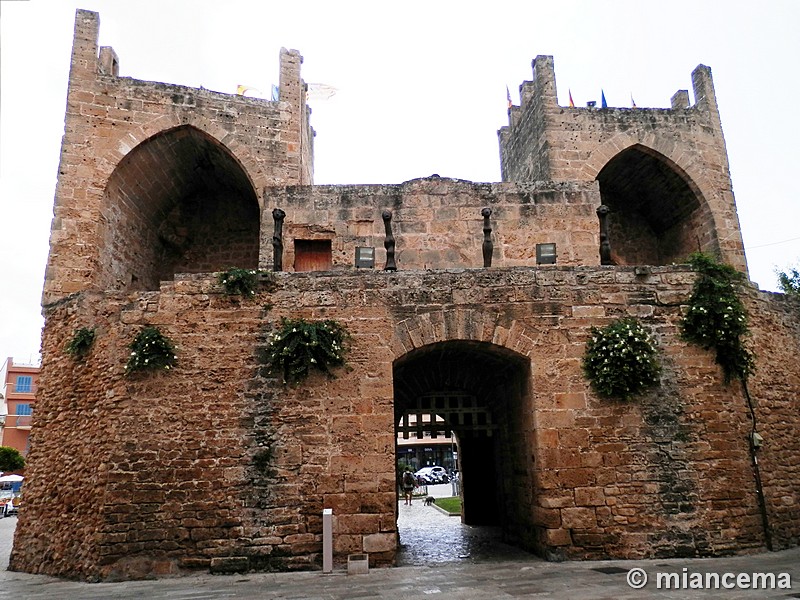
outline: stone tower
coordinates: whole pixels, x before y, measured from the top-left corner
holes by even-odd
[[[695,103],[690,106],[688,90],[680,90],[673,95],[670,109],[634,108],[563,107],[558,105],[553,57],[539,55],[533,62],[533,79],[520,85],[521,105],[509,108],[509,125],[499,130],[502,177],[504,181],[565,180],[598,182],[603,205],[609,208],[608,227],[613,263],[662,265],[680,262],[693,252],[701,251],[720,256],[722,260],[746,273],[746,263],[732,189],[726,150],[710,69],[700,64],[692,74]]]
[[[45,302],[85,289],[153,290],[176,272],[208,272],[234,264],[255,269],[259,262],[259,234],[263,189],[278,184],[311,184],[313,176],[313,139],[300,69],[302,58],[297,51],[280,51],[280,101],[269,101],[119,76],[119,59],[111,47],[98,48],[99,14],[79,9],[77,13],[68,91],[65,127],[44,292]]]

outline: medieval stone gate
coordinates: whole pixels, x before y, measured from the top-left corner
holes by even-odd
[[[477,183],[432,176],[395,185],[313,186],[313,137],[297,51],[281,52],[280,101],[268,101],[122,77],[114,49],[97,47],[99,15],[77,11],[63,147],[44,293],[43,362],[22,513],[11,561],[12,569],[91,579],[140,577],[211,568],[292,569],[319,567],[322,547],[322,510],[334,510],[334,558],[367,551],[373,565],[392,565],[396,551],[395,427],[405,413],[436,404],[462,443],[465,520],[476,522],[495,516],[513,541],[548,558],[601,558],[721,554],[763,548],[770,527],[775,548],[800,541],[800,477],[797,399],[800,395],[800,317],[792,300],[742,285],[758,366],[749,386],[764,443],[759,453],[768,521],[761,519],[748,440],[754,422],[739,388],[726,384],[712,354],[680,339],[680,320],[696,274],[679,260],[699,248],[747,273],[710,69],[701,65],[692,74],[694,105],[685,89],[672,96],[670,109],[589,109],[558,106],[552,57],[540,56],[500,137],[503,183]],[[663,370],[660,386],[633,402],[599,398],[582,375],[581,360],[590,330],[624,316],[636,316],[657,338]],[[293,387],[266,370],[261,357],[282,317],[336,320],[351,333],[349,364],[330,379],[318,374]],[[156,326],[177,345],[177,366],[168,373],[126,377],[130,341],[145,326]],[[279,271],[264,278],[252,298],[226,296],[214,272],[233,266]],[[95,342],[85,360],[75,361],[62,350],[79,328],[94,328]],[[325,270],[299,272],[307,248],[323,254]],[[475,479],[483,470],[495,474],[491,493],[475,489]],[[375,265],[357,269],[352,260],[359,248],[371,251]],[[597,210],[604,206],[607,226],[602,239]]]

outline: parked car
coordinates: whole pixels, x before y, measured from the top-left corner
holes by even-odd
[[[449,477],[445,469],[439,466],[430,466],[419,469],[414,475],[424,484],[437,484],[449,482]]]

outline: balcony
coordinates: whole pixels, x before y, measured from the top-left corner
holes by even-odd
[[[22,406],[11,409],[14,410],[18,410],[14,414],[0,415],[0,424],[6,429],[11,429],[30,430],[32,421],[33,409],[27,405]]]

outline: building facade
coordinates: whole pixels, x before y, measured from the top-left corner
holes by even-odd
[[[0,440],[0,445],[14,448],[20,452],[23,456],[27,456],[29,448],[29,438],[38,384],[39,373],[40,369],[38,365],[14,363],[13,357],[8,357],[0,370],[0,381],[3,385],[2,396],[2,434]]]
[[[683,341],[679,328],[696,275],[683,259],[699,249],[747,272],[710,68],[700,65],[692,75],[694,103],[679,89],[667,110],[558,107],[552,57],[538,57],[500,136],[503,182],[479,183],[432,176],[395,185],[313,186],[313,137],[297,51],[280,52],[280,100],[268,101],[122,77],[114,50],[97,47],[99,15],[78,10],[63,143],[44,293],[43,364],[25,494],[10,565],[17,570],[89,579],[136,578],[199,569],[309,569],[321,565],[323,508],[334,510],[334,559],[367,552],[373,565],[393,565],[397,546],[396,440],[409,415],[436,414],[457,438],[465,523],[500,525],[508,541],[551,559],[705,556],[792,546],[800,542],[800,411],[800,309],[795,299],[741,285],[758,369],[749,382],[752,411],[738,382],[726,383],[712,352]],[[580,364],[592,328],[633,315],[657,338],[662,369],[660,386],[631,402],[600,398],[585,379]],[[292,387],[267,370],[262,358],[283,317],[338,321],[350,333],[349,363],[331,378],[319,373]],[[169,372],[125,376],[130,340],[145,326],[156,326],[176,343],[177,366]],[[266,270],[252,299],[225,295],[215,273],[233,266]],[[95,343],[82,361],[64,354],[63,347],[81,327],[96,329]],[[765,440],[758,451],[760,487],[753,469],[752,432]]]

